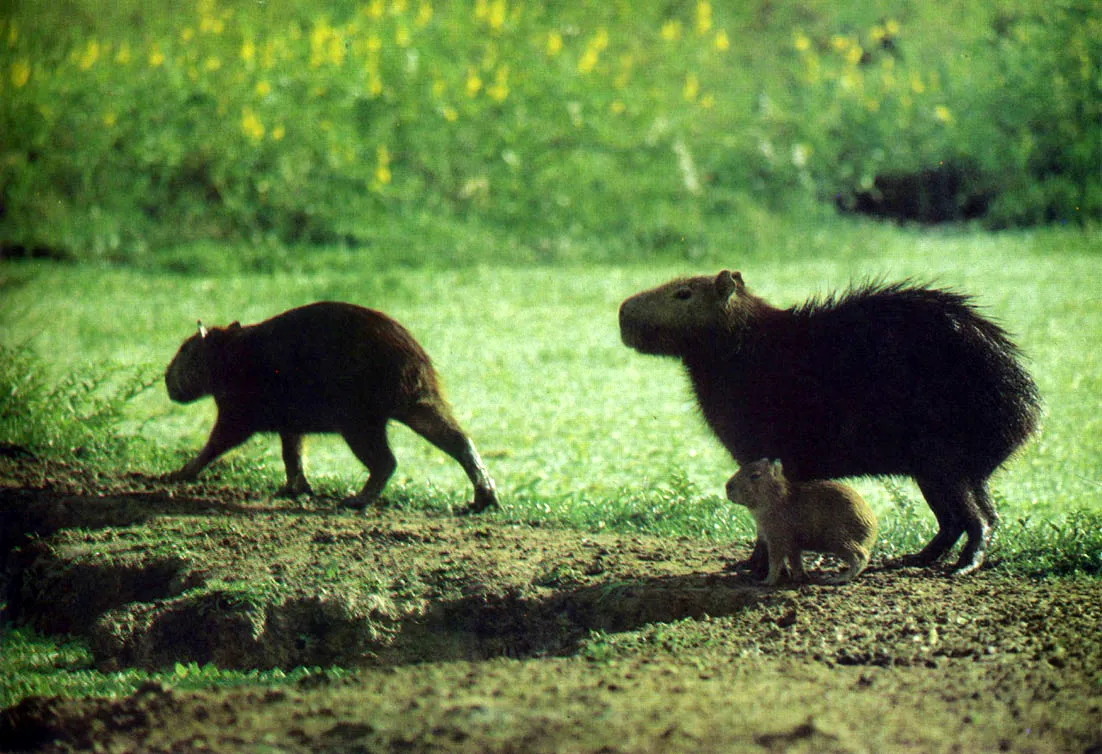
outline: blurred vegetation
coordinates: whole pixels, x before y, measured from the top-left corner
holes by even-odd
[[[266,3],[208,0],[179,4],[16,1],[0,12],[0,247],[11,253],[134,260],[171,245],[201,240],[362,245],[431,239],[430,249],[496,236],[553,261],[577,238],[606,237],[630,253],[663,248],[760,211],[784,213],[824,204],[920,220],[977,218],[994,228],[1052,222],[1092,225],[1102,218],[1102,19],[1093,0],[1009,0],[925,4],[748,1],[731,8],[701,0],[654,3],[388,0]]]

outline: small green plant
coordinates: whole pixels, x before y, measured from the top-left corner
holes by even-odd
[[[0,344],[0,440],[38,454],[52,456],[122,460],[125,455],[130,438],[117,432],[130,402],[158,382],[161,376],[150,366],[128,367],[108,362],[95,362],[69,372],[56,382],[51,382],[45,362],[26,347],[11,347]]]

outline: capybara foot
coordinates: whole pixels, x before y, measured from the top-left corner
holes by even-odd
[[[313,491],[308,482],[303,481],[300,483],[286,483],[279,488],[275,493],[275,497],[282,498],[294,499],[302,495],[312,495]]]
[[[467,505],[463,512],[465,514],[476,514],[484,512],[488,510],[499,510],[500,508],[495,489],[477,489],[473,501]]]

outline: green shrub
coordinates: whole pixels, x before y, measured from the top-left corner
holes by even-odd
[[[198,1],[192,6],[32,2],[19,3],[0,17],[0,133],[0,243],[6,248],[132,261],[169,245],[205,239],[287,243],[379,243],[395,235],[390,227],[474,223],[555,258],[565,239],[601,237],[628,241],[626,248],[661,248],[700,236],[705,227],[738,225],[751,197],[777,208],[804,207],[810,199],[852,205],[886,171],[913,173],[945,165],[965,167],[954,203],[982,194],[993,227],[1059,220],[1086,224],[1102,218],[1100,95],[1096,61],[1102,26],[1089,0],[913,6],[897,16],[875,4],[859,8],[753,2],[728,9],[703,0],[669,4],[583,3],[552,7],[507,0],[443,3],[426,0],[268,4]]]

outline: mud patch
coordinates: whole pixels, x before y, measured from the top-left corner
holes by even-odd
[[[582,533],[437,512],[383,511],[366,516],[338,511],[325,501],[303,505],[191,489],[195,497],[179,498],[145,480],[130,478],[89,492],[65,487],[0,489],[0,522],[5,540],[20,546],[3,554],[10,575],[8,619],[88,638],[100,669],[161,668],[192,662],[240,669],[340,665],[357,671],[342,682],[318,680],[285,690],[242,689],[184,693],[150,683],[125,699],[29,699],[0,712],[0,749],[50,751],[554,751],[948,752],[953,751],[1087,752],[1102,746],[1102,587],[1096,578],[1027,579],[988,568],[969,578],[949,579],[931,570],[886,570],[878,560],[853,585],[763,589],[733,566],[749,554],[749,543],[718,545],[694,540]]]

